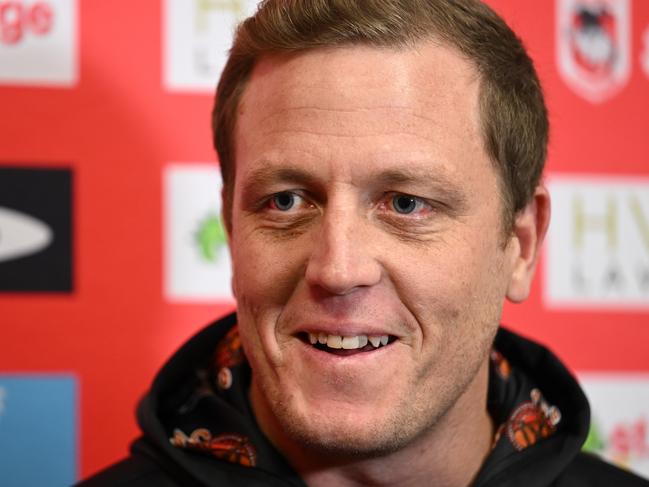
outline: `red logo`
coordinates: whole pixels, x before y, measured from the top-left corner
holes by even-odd
[[[51,31],[53,25],[54,13],[50,5],[44,2],[36,2],[30,5],[17,1],[4,1],[0,0],[0,42],[7,44],[15,44],[21,41],[25,35],[29,32],[37,36],[43,36],[47,34]]]
[[[647,440],[647,423],[643,417],[634,422],[629,424],[618,424],[612,430],[610,436],[610,449],[616,457],[628,458],[631,454],[641,458],[645,458],[649,457],[649,444]]]
[[[617,94],[628,82],[631,70],[630,53],[630,9],[628,0],[558,0],[557,11],[557,52],[559,71],[566,82],[576,93],[592,102],[601,102]]]

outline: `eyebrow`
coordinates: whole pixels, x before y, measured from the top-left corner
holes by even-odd
[[[293,183],[301,185],[311,185],[318,184],[317,178],[303,169],[288,167],[268,167],[266,162],[260,162],[261,167],[252,171],[245,181],[245,187],[252,188],[262,187],[272,183]]]
[[[396,169],[390,169],[383,171],[375,178],[377,182],[389,185],[392,184],[413,184],[422,183],[438,185],[446,187],[453,187],[454,183],[450,181],[443,172],[426,169],[416,169],[407,167]]]

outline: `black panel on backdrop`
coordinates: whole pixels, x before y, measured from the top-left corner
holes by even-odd
[[[42,291],[69,292],[73,290],[72,246],[72,171],[65,168],[32,168],[0,166],[0,291],[12,291],[19,292]]]

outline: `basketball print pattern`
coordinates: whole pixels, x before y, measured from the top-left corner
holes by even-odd
[[[207,453],[218,459],[248,467],[255,467],[257,458],[256,451],[252,444],[247,437],[233,433],[220,434],[216,436],[212,436],[211,432],[205,428],[200,428],[195,430],[188,436],[179,429],[174,430],[174,435],[170,440],[171,444],[177,447],[189,450]]]

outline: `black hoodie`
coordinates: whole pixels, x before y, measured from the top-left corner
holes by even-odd
[[[305,486],[304,482],[259,430],[247,399],[250,371],[239,342],[235,315],[230,315],[199,332],[168,361],[139,405],[137,415],[143,436],[132,444],[130,457],[78,485],[85,487],[120,486],[190,487],[223,486]],[[552,353],[541,346],[500,328],[492,350],[488,403],[489,411],[498,429],[492,450],[475,479],[473,487],[564,487],[599,486],[604,487],[649,486],[649,482],[610,465],[591,455],[580,452],[589,429],[589,408],[585,396],[573,377]]]

